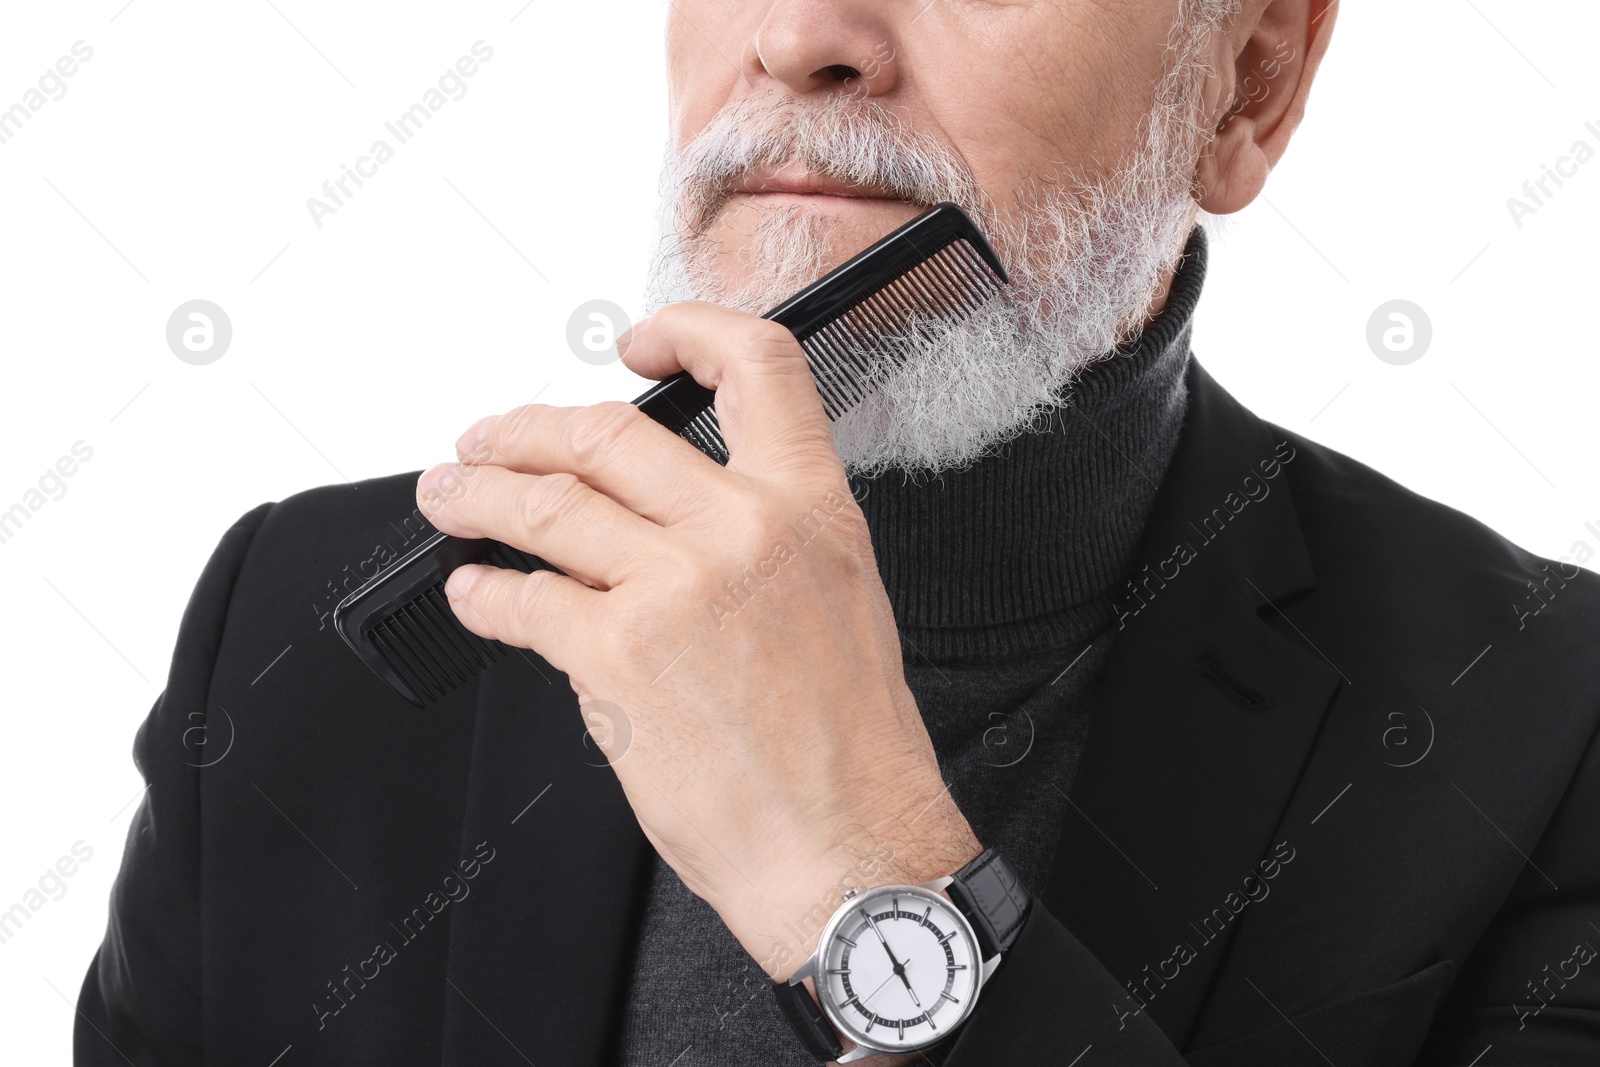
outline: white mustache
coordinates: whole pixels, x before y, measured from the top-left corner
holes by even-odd
[[[811,173],[879,191],[887,195],[926,206],[949,200],[965,208],[980,224],[991,214],[988,200],[965,161],[954,150],[907,125],[896,113],[846,94],[814,102],[770,91],[747,96],[726,107],[678,154],[672,169],[682,185],[679,206],[681,227],[689,234],[702,234],[725,205],[740,180],[759,168],[776,169],[798,163]]]

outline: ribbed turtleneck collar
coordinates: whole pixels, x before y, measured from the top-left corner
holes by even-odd
[[[906,654],[943,662],[1066,652],[1083,646],[1113,620],[1112,592],[1125,576],[1181,431],[1187,399],[1184,383],[1193,311],[1204,282],[1207,246],[1203,229],[1194,228],[1164,308],[1137,337],[1088,370],[1066,389],[1064,406],[1037,419],[1027,431],[965,468],[929,478],[896,471],[851,481],[868,523]]]

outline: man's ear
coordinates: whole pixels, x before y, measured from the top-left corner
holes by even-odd
[[[1279,162],[1305,111],[1313,79],[1328,47],[1339,0],[1247,0],[1232,27],[1219,33],[1215,103],[1207,118],[1216,135],[1199,160],[1200,208],[1217,216],[1241,210],[1259,195],[1272,168]]]

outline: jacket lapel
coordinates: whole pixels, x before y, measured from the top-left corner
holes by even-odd
[[[1284,470],[1293,468],[1292,447],[1277,451],[1284,438],[1238,404],[1196,363],[1190,364],[1188,419],[1135,563],[1134,580],[1120,601],[1121,627],[1095,697],[1094,715],[1045,897],[1046,904],[1130,991],[1127,1000],[1104,1009],[1118,1015],[1145,1012],[1182,1048],[1245,904],[1245,882],[1272,853],[1277,825],[1341,677],[1284,618],[1276,605],[1315,583]]]
[[[472,857],[484,842],[495,854],[477,874],[470,897],[451,905],[443,1058],[444,1064],[591,1065],[604,1061],[617,1027],[650,850],[615,775],[600,752],[584,742],[584,721],[565,677],[531,652],[517,650],[480,677],[472,757],[461,842],[462,857]]]

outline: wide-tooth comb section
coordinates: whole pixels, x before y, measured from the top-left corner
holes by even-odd
[[[830,421],[860,404],[906,351],[905,341],[921,330],[962,320],[1001,291],[1007,281],[1003,266],[968,217],[952,204],[942,204],[917,218],[765,315],[793,332],[807,358]],[[443,591],[448,574],[463,563],[475,562],[526,572],[549,565],[529,554],[495,541],[459,539],[438,532],[348,596],[333,614],[336,630],[373,671],[415,706],[423,707],[466,682],[512,650],[501,642],[480,638],[459,623]],[[714,411],[714,395],[683,372],[665,380],[634,401],[646,413],[721,464],[730,457]]]

